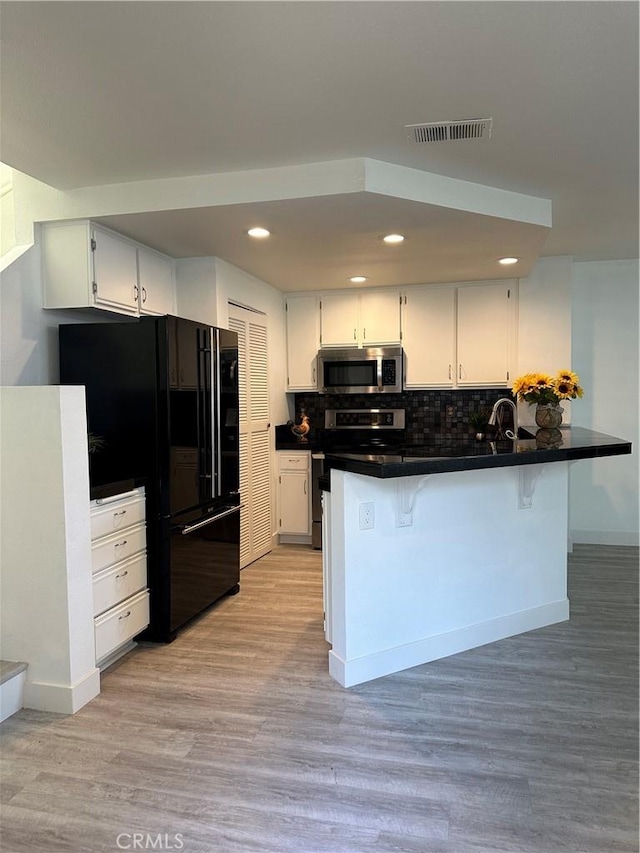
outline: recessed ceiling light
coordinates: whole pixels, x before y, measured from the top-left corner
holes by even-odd
[[[270,232],[266,229],[261,227],[253,227],[247,231],[249,236],[256,238],[265,238],[270,236]]]
[[[387,243],[394,244],[400,243],[404,241],[404,236],[399,234],[389,234],[383,237],[383,241]]]
[[[503,265],[510,265],[515,264],[519,262],[519,258],[513,257],[504,257],[498,259],[498,263],[502,264]]]
[[[349,279],[352,283],[361,283],[366,281],[368,277],[362,276],[354,276]]]

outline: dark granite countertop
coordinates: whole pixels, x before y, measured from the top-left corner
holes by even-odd
[[[456,440],[454,444],[447,443],[447,435],[435,435],[429,444],[405,446],[399,455],[364,455],[326,452],[325,469],[337,469],[379,478],[389,478],[428,474],[566,461],[627,454],[631,453],[631,442],[580,427],[565,427],[556,431],[540,430],[533,436],[516,440],[478,441],[471,437],[464,441]]]
[[[136,477],[114,482],[90,486],[90,500],[102,500],[117,495],[129,492],[141,486],[144,486],[146,482],[145,478]]]
[[[275,447],[276,451],[283,451],[300,450],[315,451],[321,449],[319,443],[314,441],[302,442],[295,440],[288,441],[276,440]]]

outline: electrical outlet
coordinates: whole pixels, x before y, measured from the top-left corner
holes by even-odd
[[[374,511],[374,502],[365,502],[359,504],[359,528],[362,530],[373,529],[375,516]]]
[[[396,527],[405,527],[412,526],[413,521],[412,518],[412,512],[405,513],[398,511],[396,515]]]

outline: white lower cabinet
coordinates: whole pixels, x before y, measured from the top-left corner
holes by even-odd
[[[96,660],[98,664],[108,661],[112,662],[116,657],[115,652],[129,642],[135,636],[147,627],[149,623],[149,595],[148,590],[143,590],[115,607],[113,607],[95,619]]]
[[[278,514],[279,518],[278,531],[281,536],[281,541],[297,541],[305,541],[311,534],[311,451],[281,451],[277,452],[278,460]],[[292,537],[306,537],[304,540]]]
[[[103,668],[129,650],[132,639],[149,625],[149,594],[147,586],[145,507],[144,488],[139,488],[127,493],[92,501],[90,508],[92,539],[93,609],[95,630],[96,664]]]

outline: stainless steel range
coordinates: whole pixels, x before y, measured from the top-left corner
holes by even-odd
[[[325,409],[324,426],[321,443],[322,451],[312,453],[312,546],[317,549],[322,548],[322,506],[319,479],[324,473],[324,452],[360,454],[366,455],[395,453],[405,442],[405,409],[377,409]]]

